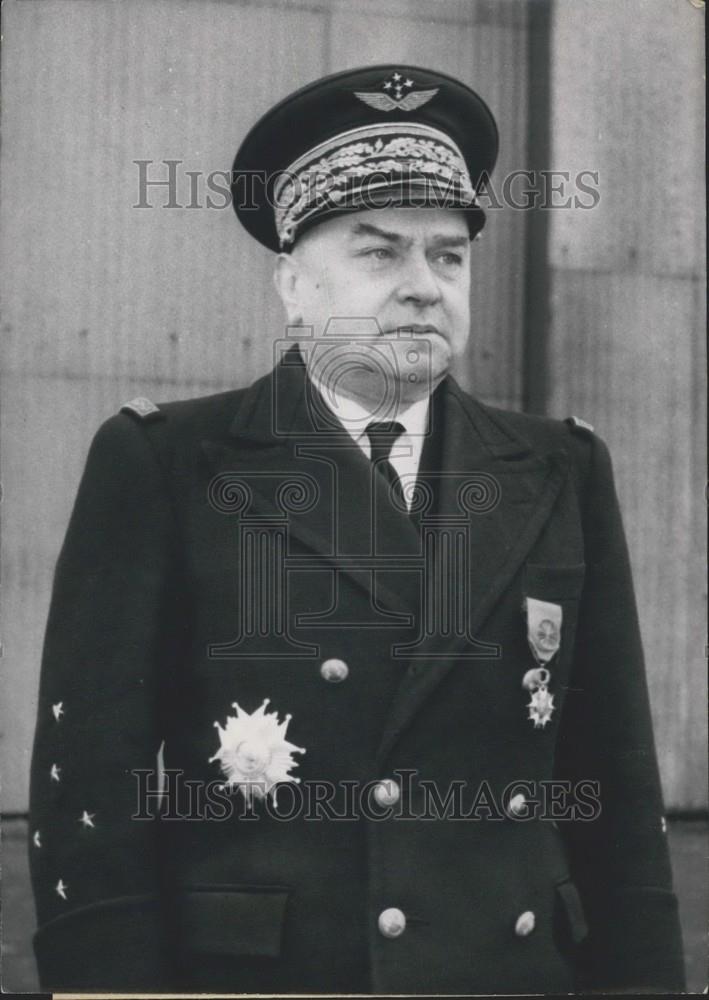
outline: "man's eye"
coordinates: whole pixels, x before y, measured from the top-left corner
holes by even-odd
[[[454,252],[445,251],[437,255],[437,259],[442,265],[454,267],[461,265],[463,261],[462,256]]]
[[[387,260],[393,258],[393,252],[391,248],[387,247],[376,247],[365,251],[365,255],[376,260]]]

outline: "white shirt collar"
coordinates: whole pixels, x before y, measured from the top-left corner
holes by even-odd
[[[404,426],[405,430],[396,440],[389,455],[389,461],[398,475],[404,489],[407,505],[411,507],[413,494],[410,488],[417,480],[420,461],[428,425],[429,395],[407,406],[398,408],[393,418]],[[360,403],[335,391],[327,392],[316,377],[311,380],[328,407],[343,425],[368,459],[371,459],[371,444],[365,429],[373,419],[382,419],[382,414],[373,414]],[[386,414],[390,420],[392,415]]]
[[[381,415],[374,414],[361,403],[334,390],[326,390],[319,379],[309,373],[309,377],[330,410],[354,440],[365,452],[370,457],[370,444],[366,429],[373,419],[384,419]],[[393,417],[387,413],[387,419],[392,419],[403,425],[405,431],[396,442],[395,448],[404,443],[404,438],[408,439],[406,443],[413,448],[418,461],[422,449],[428,421],[429,395],[407,405],[399,405]]]

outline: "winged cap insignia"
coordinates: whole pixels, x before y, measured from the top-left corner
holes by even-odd
[[[413,90],[414,81],[409,77],[396,72],[384,81],[380,91],[354,91],[354,96],[364,103],[376,110],[387,112],[397,109],[407,111],[413,111],[430,101],[438,92],[439,88]]]

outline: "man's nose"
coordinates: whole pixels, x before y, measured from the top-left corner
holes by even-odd
[[[409,301],[421,306],[435,304],[441,299],[441,293],[437,278],[424,252],[410,254],[406,261],[398,291],[398,295],[401,301]]]

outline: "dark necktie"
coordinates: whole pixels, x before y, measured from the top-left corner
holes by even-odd
[[[372,422],[367,426],[366,430],[371,446],[371,460],[375,467],[385,478],[390,485],[396,498],[399,502],[403,512],[407,511],[407,507],[401,482],[397,473],[389,460],[389,456],[394,443],[405,431],[404,426],[394,421],[386,422]]]

